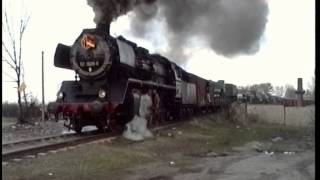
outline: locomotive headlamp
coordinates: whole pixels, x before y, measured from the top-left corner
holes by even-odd
[[[101,99],[106,97],[106,91],[104,89],[100,89],[98,93],[99,98],[101,98]]]
[[[64,94],[61,90],[59,93],[58,91],[57,98],[59,99],[63,99],[64,98]]]

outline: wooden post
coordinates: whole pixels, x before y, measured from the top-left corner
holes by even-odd
[[[249,122],[248,119],[248,109],[247,105],[248,107],[248,103],[246,100],[245,105],[245,121],[248,122]]]
[[[45,108],[44,93],[44,53],[42,50],[42,121],[44,125],[45,112]]]
[[[283,105],[284,111],[284,126],[286,126],[286,107],[287,106]]]

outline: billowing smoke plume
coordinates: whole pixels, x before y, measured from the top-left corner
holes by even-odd
[[[121,15],[125,14],[129,11],[133,9],[132,8],[141,4],[145,4],[146,5],[151,4],[156,0],[87,0],[88,5],[92,7],[94,11],[95,14],[94,21],[96,24],[109,24],[114,20]]]
[[[155,3],[158,10],[156,14],[152,14],[148,13],[147,8],[135,8],[135,13],[140,15],[134,16],[132,27],[146,27],[150,24],[150,17],[152,15],[164,18],[168,32],[165,36],[169,45],[168,55],[174,59],[180,60],[184,60],[186,55],[183,50],[186,45],[188,45],[188,40],[195,37],[205,42],[218,54],[230,57],[240,54],[251,54],[256,53],[259,49],[259,41],[264,31],[267,20],[268,8],[267,4],[265,0],[159,0]],[[137,28],[131,28],[135,32],[140,31],[135,35],[141,35],[141,31]],[[144,21],[145,16],[149,17]]]
[[[242,54],[255,54],[259,49],[259,41],[264,31],[267,20],[268,10],[268,6],[266,0],[151,0],[147,1],[139,0],[88,0],[88,4],[92,6],[96,15],[95,20],[97,24],[100,21],[110,22],[119,16],[133,10],[133,15],[131,18],[131,26],[134,34],[141,37],[145,37],[149,32],[152,20],[156,19],[165,22],[167,33],[161,35],[167,40],[169,47],[166,53],[170,59],[177,61],[186,60],[184,50],[188,44],[190,39],[195,38],[205,42],[208,46],[218,54],[230,57]]]

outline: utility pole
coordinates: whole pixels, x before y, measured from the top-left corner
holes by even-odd
[[[44,53],[42,50],[42,121],[44,125],[45,110],[44,94]]]
[[[303,95],[305,92],[303,89],[303,82],[302,84],[303,79],[302,78],[298,78],[297,87],[297,92],[296,90],[298,104],[296,105],[301,106],[303,105]]]

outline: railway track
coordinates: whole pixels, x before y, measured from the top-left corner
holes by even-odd
[[[76,135],[73,133],[71,134],[56,135],[41,137],[35,138],[31,138],[22,140],[12,141],[7,142],[2,144],[2,148],[6,148],[11,146],[16,145],[22,144],[35,142],[47,140],[59,138],[71,136],[72,136]]]
[[[107,133],[99,134],[95,132],[90,132],[82,135],[76,134],[68,134],[52,136],[41,137],[39,138],[29,139],[21,141],[13,141],[2,144],[2,161],[7,161],[11,159],[24,157],[37,154],[37,153],[50,151],[51,150],[55,150],[66,147],[73,146],[80,144],[89,142],[105,138],[114,138],[121,134],[119,133]],[[152,128],[152,131],[156,131],[173,126],[176,126],[187,121],[179,121],[174,123],[170,122],[166,122],[159,126]]]
[[[93,132],[85,134],[81,135],[75,134],[62,135],[50,136],[38,138],[31,139],[20,141],[10,142],[3,144],[2,145],[2,160],[5,161],[10,160],[8,159],[20,158],[25,156],[32,155],[36,154],[40,152],[45,152],[65,147],[72,146],[104,138],[110,137],[116,135],[112,133],[104,134],[98,134]]]

